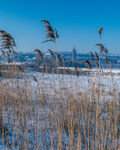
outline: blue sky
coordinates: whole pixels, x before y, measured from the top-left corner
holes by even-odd
[[[108,48],[110,53],[115,53],[120,52],[120,8],[119,10],[120,5],[120,1],[118,0],[59,0],[4,0],[0,0],[0,29],[6,30],[8,32],[13,35],[16,41],[19,51],[32,51],[36,48],[42,49],[40,51],[45,51],[49,48],[53,47],[51,43],[41,44],[41,42],[45,40],[45,34],[43,26],[39,20],[45,19],[50,21],[53,26],[57,29],[60,37],[57,42],[57,46],[59,51],[69,51],[75,46],[78,52],[85,53],[91,51],[97,51],[95,44],[99,42],[98,30],[100,26],[104,28],[102,39],[102,43]]]

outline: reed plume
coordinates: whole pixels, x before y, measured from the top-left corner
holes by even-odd
[[[46,20],[41,20],[41,21],[44,25],[45,30],[46,28],[46,37],[48,40],[42,42],[42,43],[52,41],[52,42],[56,42],[56,39],[60,37],[59,36],[57,30],[51,26],[50,22]]]
[[[103,53],[108,53],[108,49],[103,46],[105,45],[103,45],[99,43],[95,45],[98,46],[100,50],[100,53],[105,52]]]
[[[101,35],[103,30],[102,26],[98,31],[100,38],[101,40]]]
[[[95,55],[97,59],[97,61],[99,61],[99,57],[96,51],[95,54]]]
[[[42,43],[51,41],[54,42],[55,46],[56,54],[56,62],[57,74],[59,74],[58,65],[58,58],[61,62],[61,58],[60,58],[58,54],[57,56],[57,48],[56,43],[56,39],[60,37],[59,36],[57,30],[51,26],[50,22],[46,20],[42,20],[41,21],[44,25],[45,30],[46,28],[46,36],[47,40],[42,42]]]
[[[92,67],[91,63],[87,60],[85,60],[84,63],[86,65],[89,67],[90,70]]]
[[[106,55],[106,59],[105,59],[107,64],[110,64],[110,60]]]
[[[90,51],[91,56],[91,60],[94,61],[95,59],[94,58],[94,54]]]
[[[48,49],[49,52],[51,56],[54,56],[54,52],[50,49]]]
[[[37,82],[38,82],[38,81],[34,75],[32,75],[34,81]]]
[[[2,56],[6,54],[8,54],[8,55],[12,53],[13,54],[15,54],[16,53],[14,49],[15,47],[16,49],[16,44],[14,39],[10,34],[3,30],[0,30],[0,35],[1,45],[1,49],[0,49],[2,53],[1,57]]]
[[[16,66],[20,69],[19,70],[23,72],[25,70],[21,67],[23,66],[18,65]]]
[[[38,54],[39,57],[44,58],[43,54],[42,53],[39,49],[35,49],[34,52]]]

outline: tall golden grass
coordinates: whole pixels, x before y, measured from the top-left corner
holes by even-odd
[[[93,82],[89,84],[89,88],[82,90],[80,86],[83,88],[84,86],[80,80],[76,84],[75,78],[71,78],[68,82],[63,78],[59,76],[51,75],[54,77],[50,78],[46,71],[46,78],[41,75],[39,79],[34,76],[34,81],[27,78],[23,75],[23,79],[19,79],[15,78],[11,79],[1,79],[0,86],[0,135],[2,143],[3,149],[34,150],[48,149],[69,150],[84,150],[82,149],[91,150],[119,150],[120,148],[120,91],[114,88],[114,83],[109,90],[109,86],[107,89],[99,83],[97,84]],[[50,30],[47,34],[48,40],[56,40],[58,37],[57,31],[52,29],[50,23],[44,20],[45,28]],[[14,73],[18,70],[9,68]],[[102,76],[100,72],[99,82]],[[111,76],[112,80],[115,76]],[[99,31],[100,35],[102,30]],[[40,51],[36,51],[40,54]],[[90,65],[88,61],[86,63]],[[76,72],[79,70],[76,68]],[[57,51],[56,56],[57,58]]]
[[[1,115],[1,127],[0,125],[1,132],[2,144],[5,149],[15,148],[20,149],[64,149],[100,149],[106,150],[119,149],[120,147],[119,142],[120,144],[120,95],[119,91],[115,91],[114,87],[110,90],[105,90],[103,86],[91,84],[89,86],[90,90],[85,90],[83,91],[78,89],[79,82],[75,85],[73,77],[69,84],[74,87],[71,91],[68,86],[69,85],[64,85],[59,82],[54,84],[52,80],[52,86],[48,75],[48,81],[50,82],[45,83],[44,79],[41,78],[37,80],[39,81],[34,83],[30,80],[22,80],[12,79],[1,81],[0,88],[0,97],[1,101],[0,105]],[[56,88],[55,84],[60,84]],[[54,80],[54,74],[53,77]]]

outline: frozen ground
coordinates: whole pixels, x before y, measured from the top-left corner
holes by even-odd
[[[96,69],[92,69],[90,75],[82,75],[78,76],[72,75],[67,75],[47,74],[33,72],[28,74],[29,78],[26,78],[31,81],[32,85],[36,87],[37,84],[39,84],[44,88],[48,88],[52,90],[53,92],[50,93],[53,93],[55,89],[56,91],[58,88],[65,89],[63,88],[68,88],[70,90],[75,90],[76,92],[90,90],[92,86],[89,85],[97,85],[95,86],[99,85],[99,77],[98,73]],[[108,91],[109,90],[114,89],[120,91],[120,70],[113,69],[110,73],[110,70],[106,69],[102,71],[104,72],[102,74],[101,72],[100,83],[100,87],[102,87]],[[34,77],[37,79],[37,81],[34,80]],[[84,69],[82,70],[86,70],[88,69]],[[35,76],[33,77],[31,76]]]
[[[38,87],[41,87],[39,88],[44,90],[42,91],[38,91],[42,93],[44,91],[45,94],[54,97],[60,94],[58,93],[59,89],[64,93],[64,90],[68,89],[68,90],[72,92],[70,93],[76,95],[76,93],[88,91],[92,90],[94,86],[98,86],[105,90],[106,91],[112,90],[116,90],[120,93],[120,78],[119,74],[120,70],[112,70],[113,77],[110,74],[106,75],[105,74],[101,75],[100,81],[100,85],[99,82],[99,77],[96,70],[92,70],[93,74],[92,72],[89,76],[81,75],[82,76],[67,75],[61,75],[51,74],[47,74],[32,72],[26,74],[23,79],[18,79],[19,83],[20,83],[21,87],[25,84],[25,81],[29,82],[29,87],[27,87],[32,93],[32,99],[36,98],[36,92]],[[45,142],[47,143],[48,142],[49,144],[50,136],[49,131],[52,130],[51,122],[49,120],[50,117],[55,119],[54,117],[54,113],[57,113],[53,106],[51,100],[45,108],[40,108],[38,104],[38,103],[37,99],[35,103],[34,103],[37,114],[36,113],[38,120],[37,119],[39,134],[39,138],[42,138],[40,144],[42,149],[44,146],[42,141],[49,140]],[[26,124],[29,130],[33,129],[33,131],[29,133],[29,137],[32,137],[31,142],[35,143],[34,138],[34,133],[35,135],[34,129],[34,125],[36,121],[33,115],[28,121]],[[5,79],[0,81],[3,86],[5,86],[9,85],[8,84],[12,87],[16,81],[15,79]],[[12,108],[10,108],[5,112],[4,116],[6,124],[7,122],[7,118],[13,118],[13,120],[11,119],[10,119],[12,123],[15,117],[13,117],[12,113]],[[2,140],[0,138],[1,142],[0,149],[7,149],[7,147],[3,148],[2,144]],[[109,70],[104,70],[104,72],[109,72]],[[20,148],[15,147],[15,150]],[[16,145],[19,144],[17,142],[16,140]],[[16,137],[17,135],[17,131],[15,135]],[[23,134],[23,139],[24,137],[24,132]],[[29,108],[29,103],[28,106]],[[12,132],[11,128],[10,129]],[[46,134],[48,135],[43,135]]]

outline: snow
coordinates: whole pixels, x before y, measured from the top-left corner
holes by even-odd
[[[94,85],[99,85],[99,79],[98,70],[94,69],[93,69],[91,74],[89,75],[80,75],[80,76],[60,74],[59,75],[55,74],[48,74],[33,72],[27,73],[25,76],[25,78],[19,79],[18,80],[22,88],[23,84],[24,86],[24,81],[28,81],[29,82],[29,86],[28,89],[31,89],[32,87],[32,95],[34,100],[34,91],[39,87],[45,91],[47,95],[49,92],[49,96],[51,94],[52,96],[58,94],[58,90],[61,89],[63,92],[65,88],[66,89],[70,89],[68,90],[75,95],[80,92],[82,91],[83,92],[90,90],[92,90]],[[105,74],[101,75],[100,82],[100,86],[107,91],[114,89],[118,91],[120,91],[120,78],[119,74],[120,70],[118,70],[114,69],[113,71],[112,69],[113,77],[110,74],[106,75]],[[47,125],[46,123],[45,125],[43,120],[46,119],[46,122],[49,117],[49,115],[51,112],[51,110],[50,109],[46,107],[45,109],[43,108],[39,108],[39,107],[36,100],[36,110],[39,115],[41,118],[40,123],[39,121],[38,126],[39,132],[41,129],[41,125],[46,131],[47,127]],[[13,86],[16,81],[15,79],[3,79],[5,80],[1,80],[1,84],[5,85],[6,83],[10,85],[11,86]],[[32,127],[35,122],[34,118],[31,120],[29,120],[27,125],[28,127],[28,129]],[[34,140],[34,135],[33,136],[32,133],[28,136],[31,136],[33,139],[31,140]],[[106,69],[102,71],[105,72],[109,72],[111,71]],[[3,148],[2,144],[0,144],[0,150],[4,149]],[[49,141],[49,133],[46,134],[48,134],[47,137]],[[38,80],[35,81],[33,77],[33,76]],[[13,149],[15,150],[19,149],[17,147]],[[42,131],[41,131],[39,136],[41,136]],[[41,147],[43,147],[42,143],[40,143],[41,145]],[[82,69],[85,70],[89,70],[87,69]],[[7,117],[7,114],[4,115]],[[51,104],[51,108],[52,110],[52,106]],[[12,111],[10,110],[9,109],[10,112],[9,113]]]

